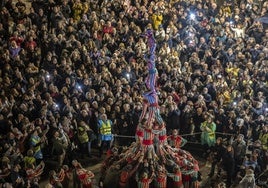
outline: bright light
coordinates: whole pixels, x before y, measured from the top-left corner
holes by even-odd
[[[194,20],[195,18],[195,14],[193,13],[190,14],[190,19]]]
[[[80,91],[82,88],[82,86],[78,84],[76,84],[76,89]]]
[[[194,44],[194,40],[190,40],[189,42],[190,44]]]

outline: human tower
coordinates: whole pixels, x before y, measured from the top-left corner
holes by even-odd
[[[159,187],[182,187],[190,183],[194,185],[194,187],[198,187],[197,180],[199,169],[198,162],[194,159],[190,153],[178,147],[172,147],[168,144],[165,123],[161,117],[159,109],[158,99],[157,82],[158,73],[156,67],[156,57],[155,53],[156,47],[156,42],[152,29],[147,29],[145,33],[141,36],[146,38],[148,49],[148,54],[144,57],[147,63],[148,74],[146,78],[145,83],[147,90],[143,95],[143,106],[142,113],[140,117],[136,132],[136,141],[126,148],[119,154],[117,149],[114,149],[111,155],[104,161],[101,176],[101,183],[106,187],[111,187],[111,178],[107,178],[113,170],[116,179],[118,179],[118,184],[114,187],[136,187],[140,188]]]

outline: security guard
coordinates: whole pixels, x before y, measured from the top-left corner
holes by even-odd
[[[106,114],[102,114],[99,121],[98,120],[99,136],[99,142],[100,140],[99,147],[99,152],[100,158],[105,148],[106,150],[110,149],[113,140],[112,129],[112,121],[108,119]]]

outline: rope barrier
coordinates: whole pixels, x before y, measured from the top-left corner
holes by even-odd
[[[121,135],[113,134],[114,137],[118,137],[127,138],[135,138],[135,136],[133,136]]]
[[[128,138],[135,139],[135,136],[121,135],[113,134],[114,137],[121,138]],[[199,132],[195,133],[185,134],[179,135],[183,137],[186,136],[192,136],[197,135],[202,133],[203,132]],[[230,135],[232,136],[236,134],[227,133],[215,132],[215,134],[226,135]],[[199,142],[193,142],[187,141],[188,145],[189,143],[192,144],[202,144]]]
[[[260,174],[259,175],[259,176],[254,179],[257,180],[264,175],[265,175],[265,174],[268,170],[266,170]]]
[[[119,135],[113,135],[114,137],[123,138],[135,138],[135,136]],[[187,143],[197,144],[201,144],[202,143],[196,142],[191,142],[187,141]],[[187,135],[188,135],[188,134],[187,133]]]
[[[230,135],[232,136],[236,134],[228,133],[215,132],[215,134]]]
[[[196,132],[198,133],[194,133],[179,135],[183,137],[186,136],[191,136],[201,134],[203,132]]]
[[[121,135],[113,134],[114,137],[117,138],[115,137],[120,138],[128,138],[135,139],[135,136]],[[179,135],[183,137],[188,136],[192,136],[197,135],[202,133],[203,132],[199,132],[195,133],[185,134]],[[227,133],[215,132],[215,134],[226,135],[230,135],[232,136],[236,134]],[[187,141],[188,144],[202,144],[199,142],[193,142]]]
[[[193,142],[187,141],[186,145],[187,144],[197,144],[201,145],[201,143],[199,142]]]
[[[135,138],[135,136],[131,136],[123,135],[113,134],[114,137],[131,138]],[[183,137],[186,136],[191,136],[195,135],[202,134],[202,132],[199,132],[195,133],[185,134],[179,135]],[[235,134],[227,133],[215,132],[215,134],[227,135],[231,135],[231,136]]]

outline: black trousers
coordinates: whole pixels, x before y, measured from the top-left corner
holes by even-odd
[[[111,144],[111,140],[103,140],[102,139],[101,144],[99,148],[99,155],[100,157],[103,153],[103,152],[108,150],[109,149],[110,149]]]

